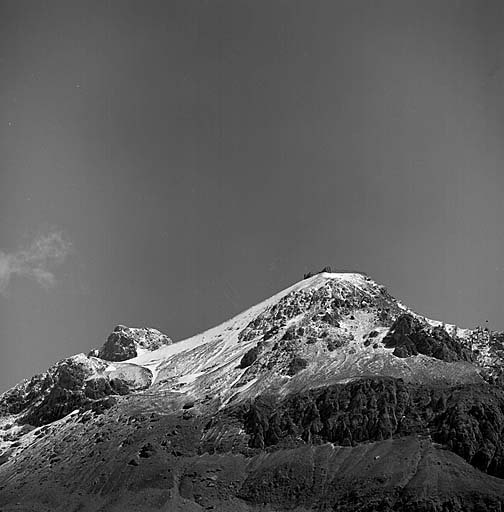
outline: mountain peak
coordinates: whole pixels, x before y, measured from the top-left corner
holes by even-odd
[[[219,510],[236,510],[235,503],[269,502],[285,482],[284,464],[293,464],[291,474],[302,475],[305,467],[292,463],[305,456],[326,461],[329,453],[339,469],[341,449],[362,458],[358,472],[371,468],[364,443],[376,443],[376,457],[387,458],[390,467],[398,467],[394,458],[406,445],[412,458],[438,459],[445,469],[455,465],[469,475],[463,487],[482,489],[488,482],[475,484],[474,466],[495,474],[504,474],[504,452],[496,451],[497,441],[504,446],[501,412],[504,408],[504,392],[501,388],[504,358],[504,335],[480,329],[471,331],[428,319],[412,311],[391,296],[385,288],[361,272],[334,272],[324,268],[205,332],[175,343],[157,329],[116,326],[101,349],[65,359],[0,396],[0,481],[8,482],[9,496],[25,495],[27,475],[41,485],[33,491],[37,497],[45,484],[48,496],[56,488],[72,493],[56,477],[94,496],[114,494],[116,502],[123,500],[126,487],[138,491],[172,485],[156,480],[162,474],[171,482],[166,468],[175,468],[179,488],[161,498],[175,510],[180,495],[198,501],[209,489],[199,490],[196,475],[206,467],[223,469],[209,484],[219,485],[219,479],[242,478],[239,498],[229,480],[213,499]],[[461,459],[448,461],[430,441],[431,434]],[[34,466],[36,460],[45,460],[48,449],[61,450],[49,458],[58,470],[47,473],[44,465]],[[350,471],[326,468],[335,480]],[[270,471],[276,487],[266,489],[261,482],[270,481]],[[474,396],[483,397],[483,406],[474,409]],[[492,432],[491,443],[481,436],[482,432]],[[84,453],[79,461],[72,461],[73,453]],[[328,443],[327,453],[317,454],[323,444]],[[420,447],[417,433],[426,436]],[[257,499],[254,489],[267,494]],[[240,510],[258,510],[245,504]],[[384,439],[399,437],[392,444]],[[186,474],[186,464],[194,468]],[[95,473],[103,476],[89,480]]]

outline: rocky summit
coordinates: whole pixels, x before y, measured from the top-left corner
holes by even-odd
[[[0,396],[0,509],[4,511],[285,511],[411,511],[415,512],[504,511],[504,333],[478,328],[470,330],[423,317],[393,298],[384,287],[362,273],[332,273],[328,268],[317,274],[308,273],[303,280],[228,321],[201,334],[175,343],[156,329],[116,327],[101,348],[60,361],[45,372],[24,381]]]

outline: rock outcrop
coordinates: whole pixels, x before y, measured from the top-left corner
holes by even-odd
[[[119,324],[110,335],[101,349],[90,354],[108,361],[124,361],[136,357],[141,350],[153,351],[161,347],[172,343],[171,339],[156,329],[150,328],[130,328]]]
[[[443,326],[431,326],[410,314],[402,314],[395,321],[391,327],[390,331],[383,340],[385,347],[395,349],[393,354],[399,357],[407,357],[415,355],[422,354],[436,358],[447,362],[461,360],[468,361],[472,361],[474,357],[470,348],[450,336]]]
[[[89,360],[83,353],[59,362],[44,373],[35,376],[29,380],[24,382],[0,396],[0,411],[5,415],[19,415],[18,422],[35,426],[41,426],[60,419],[76,409],[83,410],[92,409],[96,411],[101,411],[114,404],[114,400],[109,395],[118,394],[120,390],[129,389],[125,383],[118,380],[112,382],[105,378],[98,379],[93,378],[104,370],[106,365]]]

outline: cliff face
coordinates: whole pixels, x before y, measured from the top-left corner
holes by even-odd
[[[100,350],[65,360],[0,396],[0,505],[3,510],[345,510],[422,511],[501,510],[504,505],[504,390],[501,385],[504,335],[479,329],[472,331],[426,319],[392,298],[384,288],[362,274],[335,274],[325,272],[309,277],[208,332],[176,343],[157,330],[117,327]]]

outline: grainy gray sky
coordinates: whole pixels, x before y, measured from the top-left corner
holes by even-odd
[[[218,323],[300,279],[305,271],[329,265],[336,269],[363,269],[418,312],[471,328],[488,320],[492,328],[503,329],[504,251],[503,205],[504,177],[504,4],[499,1],[340,1],[294,0],[32,1],[0,1],[0,391],[61,358],[99,346],[117,323],[156,327],[178,340]]]

